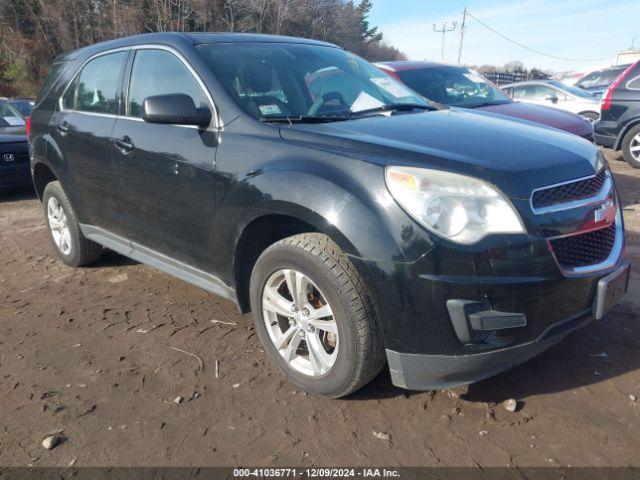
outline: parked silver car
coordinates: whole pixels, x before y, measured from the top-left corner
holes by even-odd
[[[536,80],[509,84],[501,87],[511,98],[518,101],[543,105],[556,108],[578,114],[590,120],[594,121],[599,118],[600,106],[600,98],[576,87],[570,86],[558,81],[546,80]]]

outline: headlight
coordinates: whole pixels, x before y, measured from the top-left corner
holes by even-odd
[[[406,167],[386,167],[386,184],[393,197],[410,215],[431,231],[450,240],[463,244],[472,244],[493,233],[524,233],[525,230],[519,216],[510,203],[497,189],[482,180],[462,175],[435,170]]]

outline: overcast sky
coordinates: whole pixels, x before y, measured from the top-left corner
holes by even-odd
[[[386,0],[373,0],[371,23],[379,26],[387,41],[407,54],[410,59],[428,59],[440,61],[442,35],[433,32],[433,22],[440,26],[443,21],[459,23],[456,31],[447,34],[445,41],[445,62],[457,62],[460,27],[463,9],[466,5],[470,13],[499,32],[531,48],[557,56],[576,59],[580,61],[563,61],[535,54],[509,43],[468,17],[461,62],[476,65],[486,64],[501,65],[511,60],[522,60],[528,68],[535,67],[560,71],[573,70],[582,71],[612,64],[617,51],[628,48],[636,35],[635,46],[640,49],[640,0]]]

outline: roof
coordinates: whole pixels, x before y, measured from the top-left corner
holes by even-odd
[[[449,67],[454,66],[446,64],[428,61],[390,61],[388,62],[376,62],[375,65],[383,69],[393,71],[405,71],[421,69],[425,68],[444,67]],[[465,68],[464,66],[455,65],[456,67]]]
[[[164,44],[171,46],[190,44],[227,43],[285,43],[324,46],[340,48],[333,44],[317,40],[294,37],[262,34],[220,32],[158,32],[129,36],[98,43],[73,51],[65,53],[56,58],[53,62],[74,59],[86,53],[92,54],[109,49],[152,43]]]

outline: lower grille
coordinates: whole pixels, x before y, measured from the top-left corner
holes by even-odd
[[[540,208],[571,201],[585,199],[597,195],[603,187],[607,177],[607,169],[601,168],[599,172],[594,176],[586,179],[565,184],[536,191],[533,196],[532,203],[534,208]]]
[[[616,237],[616,226],[614,222],[611,226],[598,230],[576,235],[550,240],[551,247],[560,266],[565,269],[571,269],[579,267],[594,265],[605,261],[610,254],[614,245]]]

